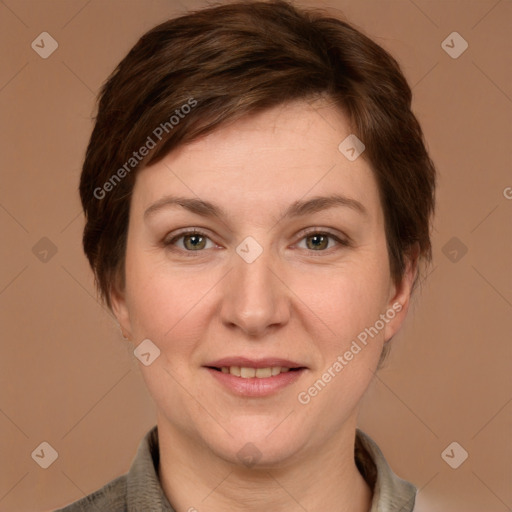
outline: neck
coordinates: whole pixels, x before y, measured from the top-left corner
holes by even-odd
[[[368,512],[371,506],[372,491],[359,472],[354,460],[355,421],[348,425],[334,438],[323,444],[321,451],[317,449],[298,460],[278,467],[258,468],[248,468],[225,461],[214,454],[205,446],[184,435],[159,418],[158,426],[160,450],[159,475],[163,490],[176,512],[200,511],[217,512],[232,510],[247,512],[260,512],[264,510],[280,511],[323,512],[327,511],[346,512]]]

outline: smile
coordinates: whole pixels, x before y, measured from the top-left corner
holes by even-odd
[[[235,395],[247,398],[261,398],[270,396],[276,394],[292,384],[306,372],[308,368],[302,367],[293,368],[281,366],[269,366],[256,368],[245,366],[229,366],[211,367],[204,367],[217,383],[223,390]]]
[[[291,370],[297,370],[300,368],[293,368],[277,366],[260,368],[247,367],[231,366],[224,366],[220,368],[221,372],[225,374],[229,374],[246,379],[251,378],[259,378],[257,379],[267,378],[279,375],[279,374],[288,372]],[[219,370],[219,368],[215,368],[213,369]]]

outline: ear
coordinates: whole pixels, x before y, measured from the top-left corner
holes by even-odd
[[[386,317],[390,319],[385,326],[384,332],[385,336],[384,340],[387,342],[399,331],[407,315],[410,303],[413,285],[418,271],[418,267],[420,250],[419,244],[415,243],[410,249],[405,259],[406,266],[401,280],[399,284],[391,283],[389,298],[386,311]]]
[[[110,292],[110,301],[112,310],[120,326],[122,334],[125,339],[132,339],[132,334],[130,316],[125,297],[124,289],[121,288],[118,283],[114,283],[111,287]]]

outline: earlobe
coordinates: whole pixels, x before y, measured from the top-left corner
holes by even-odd
[[[124,294],[124,292],[120,291],[116,285],[112,285],[110,292],[110,298],[111,308],[119,324],[123,338],[127,340],[132,338],[131,330],[131,326],[129,313]]]
[[[393,318],[386,324],[385,331],[385,342],[388,342],[398,331],[401,327],[407,315],[410,303],[411,296],[418,269],[420,249],[417,242],[410,250],[406,258],[406,266],[400,283],[396,284],[391,287],[390,298],[387,305],[387,314]]]

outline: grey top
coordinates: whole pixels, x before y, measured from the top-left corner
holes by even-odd
[[[143,438],[128,473],[113,480],[100,489],[65,507],[54,512],[175,512],[166,497],[161,486],[158,475],[159,456],[158,430],[156,424]],[[393,473],[377,444],[369,436],[359,429],[356,429],[355,458],[357,467],[373,491],[373,498],[370,512],[413,512],[417,488],[413,484],[401,479]]]

